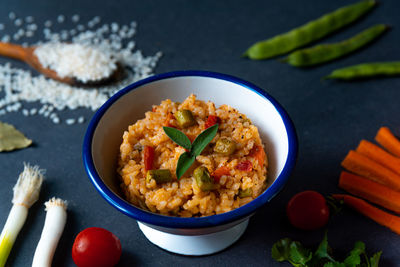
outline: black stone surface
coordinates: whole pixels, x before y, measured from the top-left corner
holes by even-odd
[[[0,228],[4,223],[11,207],[12,189],[25,161],[47,169],[46,180],[38,202],[30,209],[28,218],[12,250],[6,266],[30,266],[36,245],[39,239],[45,216],[43,203],[54,195],[69,201],[68,221],[53,261],[53,266],[74,266],[71,256],[71,249],[75,236],[85,228],[93,226],[104,227],[120,237],[123,249],[120,266],[290,266],[273,262],[270,252],[272,244],[280,238],[287,237],[298,240],[309,246],[316,246],[323,236],[324,229],[308,232],[297,230],[289,225],[285,216],[285,205],[292,195],[302,190],[311,189],[326,194],[342,192],[337,186],[341,161],[350,149],[354,149],[362,138],[372,141],[379,127],[385,124],[400,136],[399,102],[400,96],[400,78],[390,78],[348,82],[320,81],[322,77],[337,68],[369,61],[391,61],[400,59],[400,3],[394,0],[383,0],[370,14],[346,29],[324,39],[323,43],[345,39],[376,23],[385,23],[393,26],[390,31],[371,45],[345,58],[315,68],[297,69],[274,60],[252,61],[241,58],[241,53],[254,42],[286,31],[348,3],[344,0],[328,1],[309,0],[305,1],[288,0],[218,1],[211,0],[201,1],[147,1],[125,0],[120,1],[46,0],[27,1],[1,0],[0,5],[0,23],[6,24],[6,29],[0,32],[0,38],[13,30],[8,15],[11,10],[19,17],[33,16],[40,26],[47,19],[54,21],[60,13],[68,18],[79,13],[82,22],[87,22],[95,16],[100,16],[103,23],[117,22],[124,25],[134,20],[139,24],[135,39],[138,48],[147,56],[162,50],[163,55],[154,73],[160,73],[176,70],[199,69],[225,73],[245,79],[263,88],[278,100],[292,117],[298,133],[299,151],[297,166],[284,190],[268,204],[261,208],[251,220],[248,228],[239,241],[224,251],[214,255],[201,257],[186,257],[169,253],[154,246],[143,236],[134,220],[118,212],[99,195],[85,174],[81,154],[82,141],[89,119],[94,113],[88,110],[63,111],[60,116],[64,118],[83,115],[88,119],[84,124],[66,125],[55,125],[45,118],[37,116],[24,117],[21,113],[9,113],[0,117],[1,121],[13,124],[34,141],[34,145],[23,150],[0,154]],[[364,241],[369,253],[383,250],[381,266],[400,266],[400,240],[397,234],[350,210],[346,209],[330,220],[328,227],[329,241],[339,258],[344,256],[357,240]],[[28,69],[24,64],[0,57],[0,65],[10,61],[15,66]],[[69,19],[63,26],[73,26]]]

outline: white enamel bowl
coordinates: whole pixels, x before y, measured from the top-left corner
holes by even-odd
[[[233,243],[242,235],[246,228],[250,217],[254,212],[272,199],[285,185],[295,164],[297,153],[297,139],[294,127],[288,115],[279,103],[263,90],[250,83],[234,77],[218,73],[201,71],[177,71],[153,76],[135,83],[119,91],[113,96],[99,109],[90,122],[85,136],[83,148],[83,158],[86,172],[97,190],[110,204],[123,213],[137,220],[141,230],[152,243],[171,252],[186,255],[205,255],[215,253],[224,249]],[[200,100],[215,102],[216,106],[227,104],[246,114],[258,128],[261,138],[265,145],[269,161],[268,172],[269,187],[257,198],[251,202],[235,210],[222,214],[197,218],[183,218],[159,215],[139,208],[126,202],[118,187],[120,183],[116,173],[118,152],[123,133],[129,125],[144,117],[144,113],[165,99],[181,102],[193,92]]]

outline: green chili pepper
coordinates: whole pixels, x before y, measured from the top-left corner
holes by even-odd
[[[327,79],[333,79],[348,80],[366,78],[381,76],[393,76],[400,75],[400,61],[395,62],[381,62],[367,63],[356,65],[334,70],[330,75],[323,78]]]
[[[239,198],[243,198],[252,196],[252,188],[248,188],[244,190],[240,189],[239,190]]]
[[[182,128],[186,128],[195,124],[196,122],[191,111],[186,109],[184,110],[178,110],[174,115],[177,121],[178,125]]]
[[[169,182],[173,181],[172,180],[172,176],[169,169],[156,169],[154,170],[148,170],[146,176],[146,182],[149,183],[153,179],[155,180],[157,184]]]
[[[298,50],[289,54],[287,58],[282,61],[285,62],[293,66],[300,67],[312,66],[333,60],[339,58],[348,54],[366,45],[371,42],[385,32],[388,28],[388,26],[381,24],[377,24],[346,40],[336,43],[319,45],[309,48]]]
[[[270,58],[287,53],[295,49],[320,39],[333,32],[351,23],[372,9],[376,4],[375,0],[363,0],[363,1],[340,8],[317,19],[309,22],[301,26],[283,34],[278,35],[272,38],[258,42],[253,45],[245,52],[244,56],[257,60]]]
[[[198,186],[201,190],[202,191],[208,191],[213,190],[217,187],[216,186],[213,182],[212,178],[211,178],[209,173],[206,167],[202,166],[200,166],[196,168],[193,173],[193,177],[194,177]]]

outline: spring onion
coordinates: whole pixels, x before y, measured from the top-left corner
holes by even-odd
[[[43,179],[44,170],[38,168],[40,166],[31,166],[28,164],[24,164],[24,171],[20,174],[16,184],[13,189],[14,194],[12,201],[13,205],[10,212],[1,234],[0,237],[0,267],[4,266],[14,243],[27,217],[28,210],[38,199],[41,186]]]
[[[32,267],[50,267],[56,248],[63,231],[64,227],[66,223],[67,215],[66,211],[67,207],[67,202],[58,198],[53,197],[49,201],[45,203],[46,209],[46,215],[45,222],[40,239],[35,252],[33,260]]]

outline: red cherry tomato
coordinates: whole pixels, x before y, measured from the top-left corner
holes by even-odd
[[[77,236],[74,242],[72,249],[72,257],[75,263],[79,267],[110,267],[115,266],[118,262],[120,258],[122,252],[121,248],[121,244],[119,240],[114,234],[107,230],[102,228],[94,227],[90,227],[80,232]]]
[[[329,217],[330,212],[325,199],[320,193],[313,191],[303,191],[293,196],[288,203],[286,211],[288,217],[291,224],[297,228],[305,230],[312,230],[320,228],[327,224]]]

